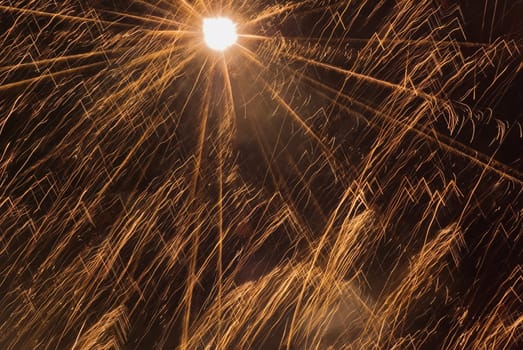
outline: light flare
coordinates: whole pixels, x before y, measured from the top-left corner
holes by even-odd
[[[216,17],[212,18],[205,18],[203,22],[203,28],[204,40],[208,47],[217,51],[223,51],[229,47],[236,43],[238,36],[235,23],[231,19],[224,17]]]

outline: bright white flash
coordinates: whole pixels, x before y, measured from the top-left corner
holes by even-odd
[[[216,17],[214,18],[205,18],[203,22],[203,29],[204,39],[207,45],[213,50],[222,51],[236,42],[238,36],[236,31],[236,27],[235,23],[228,18],[224,17]]]

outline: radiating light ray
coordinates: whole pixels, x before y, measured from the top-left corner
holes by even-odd
[[[411,39],[388,39],[376,37],[364,38],[342,37],[343,38],[331,37],[327,38],[323,37],[301,36],[285,36],[284,39],[289,42],[297,42],[309,44],[316,44],[320,43],[329,45],[350,44],[366,45],[373,40],[376,39],[382,44],[391,45],[404,45],[405,47],[428,46],[443,46],[447,45],[452,46],[456,45],[465,48],[491,48],[496,46],[496,44],[485,42],[472,42],[453,40],[437,40],[421,39],[417,40]],[[271,41],[277,42],[283,38],[278,37],[274,37],[252,34],[240,34],[239,37],[256,40]],[[512,44],[522,51],[522,46],[516,42]]]
[[[305,123],[303,119],[282,97],[264,78],[260,78],[263,84],[265,89],[270,92],[279,105],[281,105],[297,123],[301,126],[305,133],[309,134],[317,143],[322,149],[327,157],[327,160],[332,169],[334,174],[336,174],[336,165],[333,161],[332,152],[325,144],[317,134]],[[251,53],[245,56],[249,58],[255,63],[263,68],[263,64]]]
[[[349,96],[341,93],[316,81],[310,79],[310,77],[304,77],[315,85],[319,85],[327,91],[333,92],[345,98],[350,99],[351,103],[356,104],[365,109],[367,109],[379,116],[384,118],[389,122],[404,126],[406,131],[415,133],[428,141],[436,144],[447,151],[465,158],[480,167],[496,173],[503,178],[507,179],[523,186],[523,175],[516,170],[478,151],[432,129],[428,129],[422,126],[420,131],[420,126],[407,126],[402,122],[388,116],[360,101],[356,101]],[[326,95],[320,92],[323,97],[330,99],[344,109],[343,104],[336,102]]]
[[[0,59],[0,220],[0,343],[14,349],[53,348],[309,349],[510,348],[521,342],[520,292],[521,269],[517,265],[521,242],[521,186],[520,157],[506,150],[521,143],[519,118],[510,115],[521,68],[521,47],[517,34],[495,35],[508,15],[501,2],[472,4],[484,15],[476,22],[449,1],[290,1],[283,3],[255,1],[153,1],[62,3],[14,0],[0,6],[7,20],[0,23],[0,43],[6,54]],[[221,55],[204,48],[202,18],[227,15],[238,23],[239,43]]]
[[[0,10],[4,11],[9,12],[19,13],[23,15],[39,16],[44,17],[49,17],[53,19],[83,23],[88,23],[103,24],[109,26],[122,26],[132,28],[134,25],[115,22],[107,21],[96,18],[85,17],[81,17],[59,13],[53,13],[44,11],[25,8],[21,8],[10,6],[0,5]]]
[[[182,27],[188,27],[185,23],[159,17],[149,15],[147,16],[143,16],[131,14],[124,12],[120,12],[108,10],[103,10],[102,13],[111,14],[119,16],[122,18],[126,18],[135,19],[142,21],[149,22],[155,24],[162,25],[162,24],[171,26]]]
[[[108,54],[115,53],[119,53],[123,52],[129,48],[115,48],[113,49],[102,50],[97,52],[94,51],[77,54],[68,55],[55,57],[27,62],[20,62],[20,63],[7,66],[0,67],[0,72],[10,71],[16,69],[21,69],[35,66],[36,69],[39,65],[54,64],[64,61],[87,58],[95,56],[102,56]]]
[[[512,168],[486,155],[451,138],[440,133],[433,129],[429,129],[423,126],[405,125],[401,120],[397,120],[366,104],[361,102],[346,94],[299,72],[284,67],[290,74],[299,76],[322,89],[316,91],[316,92],[342,108],[346,108],[344,104],[337,101],[328,95],[324,94],[323,91],[328,91],[349,101],[358,106],[384,118],[391,123],[405,126],[404,130],[411,131],[424,138],[439,145],[446,150],[459,155],[482,167],[494,172],[502,177],[523,185],[523,174]],[[351,72],[344,72],[352,76],[354,74],[359,78],[372,81],[396,89],[410,91],[409,89],[386,82],[380,82],[369,76]],[[414,91],[413,93],[417,96],[421,95],[432,100],[435,96]],[[322,65],[316,61],[307,60],[308,63]],[[328,69],[336,69],[336,67],[331,67]],[[304,60],[306,58],[299,58]],[[420,127],[424,129],[419,130]]]
[[[244,24],[245,26],[249,26],[257,23],[271,18],[279,15],[295,11],[296,9],[308,4],[314,3],[314,0],[302,0],[295,2],[291,2],[285,5],[277,6],[273,8],[269,8],[265,13],[261,13],[256,17],[249,21]]]

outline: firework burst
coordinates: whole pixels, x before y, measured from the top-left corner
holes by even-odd
[[[471,349],[516,348],[522,343],[522,171],[521,81],[523,33],[518,28],[502,31],[523,6],[505,1],[480,1],[481,22],[470,21],[466,11],[477,10],[444,1],[191,1],[182,0],[80,1],[0,0],[0,344],[6,349],[278,349],[374,348],[379,349]]]

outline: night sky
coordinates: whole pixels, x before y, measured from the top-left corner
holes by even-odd
[[[523,223],[523,1],[498,0],[356,1],[258,1],[90,0],[65,2],[0,0],[0,348],[13,349],[328,349],[519,349],[523,343],[522,301]],[[201,30],[203,17],[229,15],[238,26],[239,42],[222,53],[204,46]]]

